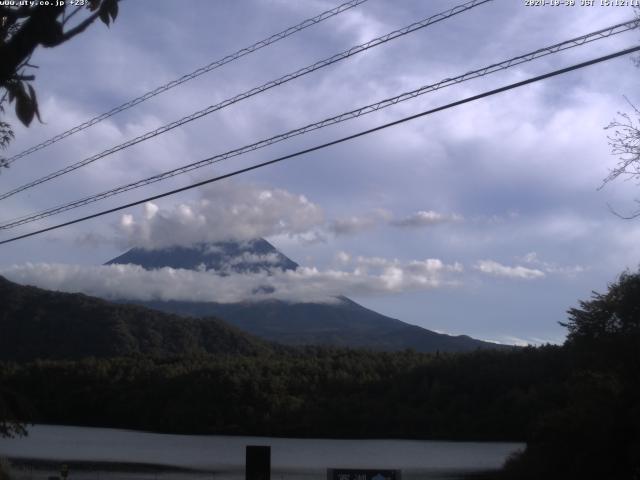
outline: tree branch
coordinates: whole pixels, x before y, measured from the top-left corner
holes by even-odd
[[[628,216],[623,215],[614,210],[608,202],[607,206],[610,212],[616,216],[621,219],[628,220],[632,220],[640,217],[640,210],[635,212]],[[637,199],[636,202],[638,202]]]
[[[0,57],[3,61],[0,64],[0,83],[4,83],[12,77],[21,63],[32,54],[36,47],[40,44],[49,44],[49,42],[54,40],[56,36],[60,35],[62,28],[56,20],[65,7],[63,6],[53,6],[39,6],[34,9],[31,16],[25,21],[7,43],[0,43]]]
[[[98,10],[79,24],[66,32],[64,32],[60,38],[60,41],[50,45],[51,47],[56,46],[72,38],[85,30],[97,19],[100,13]]]
[[[79,6],[75,8],[74,11],[67,16],[65,18],[62,23],[64,25],[74,16],[82,9],[82,6]]]

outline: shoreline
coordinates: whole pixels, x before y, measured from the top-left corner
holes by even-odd
[[[108,461],[50,460],[46,459],[23,457],[5,457],[9,460],[12,469],[19,469],[32,468],[35,470],[51,470],[56,471],[64,464],[68,466],[69,470],[86,471],[124,472],[139,473],[152,473],[156,472],[173,473],[208,474],[212,475],[222,472],[218,471],[197,469],[168,465],[132,462]]]

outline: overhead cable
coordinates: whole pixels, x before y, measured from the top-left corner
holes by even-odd
[[[212,62],[205,66],[199,68],[190,73],[156,88],[142,95],[88,120],[83,123],[50,138],[11,157],[6,160],[7,165],[55,143],[65,138],[90,127],[108,118],[137,105],[153,97],[229,63],[279,41],[307,28],[339,14],[369,0],[351,0],[334,8],[286,29],[269,37]]]
[[[139,200],[79,218],[0,241],[0,245],[5,244],[82,222],[165,197],[232,177],[289,159],[297,157],[354,139],[431,114],[471,102],[549,78],[563,74],[628,54],[640,51],[640,46],[636,46],[548,73],[517,82],[454,102],[369,129],[322,144],[228,173],[176,189]]]
[[[288,74],[213,105],[139,136],[133,139],[70,165],[66,167],[4,193],[0,195],[0,200],[4,199],[90,164],[100,159],[167,132],[185,124],[280,85],[368,50],[456,15],[494,0],[472,0],[441,13],[429,17],[400,29],[351,48],[340,53]]]
[[[94,195],[6,221],[0,225],[0,230],[5,230],[29,223],[66,211],[84,206],[122,193],[148,185],[247,153],[305,133],[362,116],[446,87],[503,70],[555,53],[630,30],[640,25],[638,18],[624,23],[615,25],[521,55],[475,70],[403,93],[320,121],[220,154],[111,189]]]

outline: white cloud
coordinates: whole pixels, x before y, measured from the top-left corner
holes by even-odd
[[[462,220],[458,214],[445,214],[432,211],[419,211],[405,218],[395,219],[389,210],[377,209],[362,215],[357,215],[326,221],[322,209],[302,195],[298,195],[282,189],[263,188],[256,185],[229,182],[202,190],[200,198],[194,201],[176,204],[167,209],[151,202],[146,203],[141,212],[123,214],[116,226],[119,242],[127,245],[148,248],[162,248],[174,245],[186,246],[198,243],[226,240],[245,240],[273,236],[286,236],[293,237],[302,244],[313,244],[327,241],[327,235],[341,236],[355,235],[382,225],[402,227],[419,227]]]
[[[337,262],[341,264],[345,264],[349,262],[351,260],[351,256],[347,253],[343,251],[341,251],[336,254],[335,258]]]
[[[524,347],[529,346],[538,346],[548,344],[562,344],[565,339],[561,336],[556,336],[549,338],[542,338],[534,336],[524,338],[519,336],[507,335],[501,335],[498,340],[484,340],[491,342],[500,344],[513,345]]]
[[[426,211],[418,211],[404,218],[393,218],[392,213],[387,210],[379,209],[368,214],[359,216],[356,215],[331,221],[325,229],[337,236],[355,234],[375,228],[381,224],[385,224],[396,227],[423,227],[462,220],[462,216],[455,214],[447,214],[436,212],[432,210]]]
[[[161,248],[173,245],[191,245],[196,243],[226,240],[246,240],[275,235],[310,235],[317,226],[324,224],[323,210],[302,195],[297,195],[281,189],[267,189],[252,185],[243,185],[227,183],[202,190],[201,199],[187,203],[180,203],[168,209],[147,202],[141,215],[127,214],[122,215],[118,228],[119,234],[126,239],[126,244],[147,248]]]
[[[444,214],[431,210],[427,211],[421,210],[401,219],[391,221],[390,223],[395,226],[402,227],[421,227],[456,221],[461,221],[462,217],[456,214]]]
[[[476,263],[474,268],[486,274],[495,276],[511,278],[530,279],[545,277],[545,273],[541,270],[529,268],[518,265],[514,267],[504,265],[492,260],[481,260]]]
[[[538,261],[538,257],[536,252],[528,252],[528,253],[524,255],[521,259],[523,262],[530,263],[534,263]]]
[[[254,273],[237,273],[225,270],[223,276],[210,271],[166,268],[147,270],[135,265],[119,265],[87,266],[45,263],[17,265],[2,269],[0,273],[15,282],[53,290],[84,293],[110,299],[198,301],[232,302],[277,299],[301,302],[327,302],[339,295],[377,295],[429,289],[456,284],[452,276],[462,271],[461,264],[448,265],[437,259],[416,260],[405,263],[395,260],[373,259],[360,258],[354,262],[355,266],[352,270],[331,269],[322,271],[314,267],[300,267],[295,270],[284,271],[279,269]],[[238,261],[248,260],[243,257]]]
[[[562,266],[551,262],[543,261],[536,252],[529,252],[523,256],[519,260],[536,267],[542,270],[546,273],[564,275],[570,277],[574,277],[578,274],[585,272],[589,268],[580,265],[566,266]]]

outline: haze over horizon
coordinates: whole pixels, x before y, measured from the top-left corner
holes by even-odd
[[[636,270],[640,257],[640,221],[621,221],[607,206],[625,214],[634,208],[639,188],[631,182],[616,182],[597,190],[617,159],[610,154],[605,127],[620,112],[640,102],[634,87],[639,71],[629,57],[624,57],[439,113],[248,174],[60,230],[2,246],[0,250],[0,274],[14,281],[69,290],[128,277],[127,289],[140,294],[149,286],[149,273],[101,264],[132,247],[153,248],[265,237],[301,268],[274,278],[290,299],[317,300],[319,296],[346,294],[369,309],[436,331],[507,343],[563,342],[565,311],[613,281],[625,269]],[[276,88],[99,161],[90,166],[3,201],[3,220],[69,201],[256,141],[378,100],[633,18],[633,9],[605,7],[524,7],[524,3],[497,0]],[[123,2],[118,19],[109,29],[100,24],[59,48],[37,50],[31,62],[39,67],[35,80],[43,122],[24,128],[11,118],[17,136],[6,153],[8,157],[185,73],[339,4],[333,0],[232,2],[156,3],[153,10],[141,3]],[[15,163],[0,178],[3,192],[152,129],[377,36],[457,5],[460,1],[408,1],[400,4],[371,0],[336,17],[170,91]],[[38,223],[46,226],[283,155],[494,88],[638,44],[640,33],[632,31],[442,90],[345,123],[307,134],[231,160]],[[265,276],[160,271],[152,273],[160,285],[180,278],[182,292],[199,283],[244,299]],[[33,225],[2,233],[2,239],[34,229]]]

